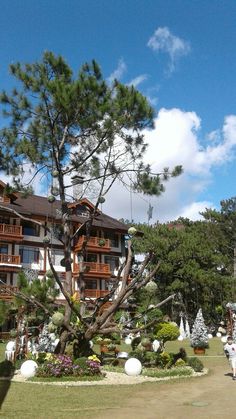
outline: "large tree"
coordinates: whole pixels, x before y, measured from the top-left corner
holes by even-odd
[[[54,268],[49,250],[48,255],[51,270],[66,300],[64,322],[61,332],[59,350],[63,352],[70,333],[88,341],[96,333],[105,333],[116,328],[112,321],[113,314],[130,295],[149,281],[156,269],[148,275],[143,276],[144,268],[151,261],[152,253],[148,255],[141,270],[129,285],[128,278],[132,263],[132,247],[130,243],[126,265],[122,270],[122,284],[118,296],[103,314],[99,314],[101,306],[110,298],[112,298],[121,278],[121,270],[109,296],[102,300],[97,300],[89,325],[84,319],[84,313],[86,301],[84,295],[85,283],[82,272],[78,280],[81,302],[79,311],[72,297],[72,278],[71,253],[73,242],[85,226],[80,226],[76,232],[72,233],[69,204],[71,186],[80,185],[81,194],[79,198],[88,191],[95,192],[95,206],[86,222],[86,238],[82,252],[83,256],[90,233],[93,220],[96,216],[99,203],[104,201],[104,197],[116,181],[127,183],[127,177],[131,172],[132,188],[145,193],[158,195],[164,190],[162,181],[181,172],[181,166],[174,168],[171,172],[165,167],[162,173],[152,173],[151,167],[142,162],[146,147],[143,129],[153,129],[154,112],[145,97],[132,86],[125,85],[116,80],[110,85],[103,78],[98,64],[94,61],[90,64],[84,63],[75,78],[71,69],[62,57],[46,51],[41,62],[23,65],[19,63],[10,66],[10,71],[16,78],[20,87],[10,93],[2,92],[0,99],[3,106],[3,114],[6,118],[6,125],[1,131],[0,136],[5,157],[3,168],[14,174],[14,188],[25,190],[27,185],[22,184],[21,177],[29,163],[35,177],[39,172],[51,179],[56,178],[59,198],[61,203],[61,218],[63,229],[61,240],[64,248],[66,279],[63,285]],[[72,312],[76,312],[82,326],[79,331],[71,327],[70,322]]]
[[[203,308],[208,322],[217,320],[218,307],[226,304],[228,300],[232,298],[233,287],[232,268],[232,259],[224,249],[226,249],[225,237],[221,229],[217,223],[208,221],[191,221],[187,219],[180,219],[175,222],[164,225],[156,225],[151,227],[146,225],[141,225],[137,227],[144,232],[144,237],[142,241],[136,241],[135,246],[136,251],[140,252],[155,251],[154,264],[159,260],[162,261],[159,269],[156,275],[156,282],[158,286],[157,292],[163,297],[167,296],[170,293],[180,293],[182,298],[182,304],[173,308],[178,311],[174,313],[171,305],[164,307],[168,310],[168,314],[178,316],[180,311],[185,312],[190,318],[196,314],[200,306]]]

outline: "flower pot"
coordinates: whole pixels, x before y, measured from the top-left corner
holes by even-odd
[[[103,344],[101,344],[100,347],[100,352],[103,353],[107,353],[109,351],[107,345]]]
[[[195,347],[197,348],[193,348],[194,350],[194,354],[199,355],[204,355],[205,353],[205,348]]]

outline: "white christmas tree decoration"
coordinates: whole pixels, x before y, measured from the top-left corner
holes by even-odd
[[[199,309],[194,323],[193,326],[191,337],[190,336],[191,346],[194,348],[207,348],[208,346],[208,339],[209,341],[208,335],[207,328],[204,322],[204,319],[202,313],[202,309]]]
[[[184,326],[183,319],[182,315],[181,317],[179,331],[180,336],[184,339],[186,338]]]
[[[189,324],[187,319],[186,318],[185,329],[185,334],[186,338],[190,338],[190,329]]]

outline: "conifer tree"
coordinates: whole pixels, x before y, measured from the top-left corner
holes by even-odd
[[[41,61],[23,65],[19,63],[10,65],[10,71],[17,80],[19,88],[15,89],[9,94],[4,90],[0,96],[0,102],[3,106],[3,114],[6,118],[6,125],[0,132],[5,157],[2,162],[3,168],[14,175],[14,188],[27,191],[32,182],[27,185],[22,184],[21,177],[29,164],[33,173],[32,178],[39,173],[48,177],[53,182],[56,177],[58,188],[57,193],[61,203],[61,219],[62,229],[61,240],[64,248],[65,280],[63,285],[54,268],[49,250],[48,255],[50,266],[56,281],[66,300],[64,322],[61,333],[59,351],[63,352],[69,336],[77,333],[71,329],[70,322],[73,310],[78,315],[82,326],[77,335],[84,336],[87,341],[102,328],[103,324],[109,325],[112,314],[133,291],[143,284],[137,280],[130,288],[127,279],[132,262],[131,245],[123,279],[122,294],[113,303],[113,310],[102,317],[98,315],[100,308],[107,300],[97,302],[92,318],[92,324],[88,325],[83,319],[85,304],[85,282],[81,271],[78,281],[81,301],[79,313],[72,298],[72,277],[71,254],[73,243],[80,233],[81,227],[73,235],[68,204],[71,186],[80,184],[82,192],[77,198],[81,198],[84,192],[92,188],[96,191],[95,207],[82,227],[86,227],[86,236],[81,253],[82,262],[85,254],[93,220],[97,213],[97,208],[116,181],[125,182],[127,173],[132,173],[133,188],[144,193],[158,195],[164,191],[163,182],[171,176],[178,176],[181,172],[181,165],[170,171],[165,167],[162,173],[153,173],[150,165],[144,164],[143,159],[146,147],[143,129],[153,129],[154,111],[144,96],[132,86],[125,85],[116,80],[110,86],[103,77],[99,65],[93,60],[90,64],[86,63],[80,69],[78,75],[74,76],[72,70],[61,56],[56,56],[51,52],[45,52]],[[144,263],[150,263],[151,253]],[[110,327],[103,327],[104,335]],[[112,289],[110,298],[116,290]]]

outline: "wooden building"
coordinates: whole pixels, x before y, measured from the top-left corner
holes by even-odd
[[[25,198],[19,193],[11,193],[6,195],[4,191],[6,185],[0,181],[0,300],[11,300],[7,289],[17,286],[17,276],[20,271],[25,270],[29,276],[42,278],[49,268],[45,243],[45,234],[50,237],[50,250],[55,269],[61,277],[62,282],[65,275],[65,268],[61,265],[61,261],[64,257],[62,243],[58,240],[61,230],[61,222],[60,201],[48,202],[47,197],[32,195]],[[99,211],[92,225],[91,236],[87,245],[85,262],[80,263],[80,253],[85,236],[83,230],[72,246],[72,255],[73,285],[75,292],[77,288],[76,282],[80,269],[84,269],[86,285],[85,295],[89,298],[97,298],[107,294],[114,278],[121,259],[125,257],[125,236],[127,232],[127,226],[115,219]],[[71,213],[71,218],[73,231],[83,224],[89,214],[89,210],[94,206],[87,198],[77,202],[68,203]],[[39,221],[45,226],[50,227],[50,233],[45,233],[45,229],[32,222],[34,220]],[[21,219],[17,214],[30,220]],[[64,299],[61,294],[59,299]]]

